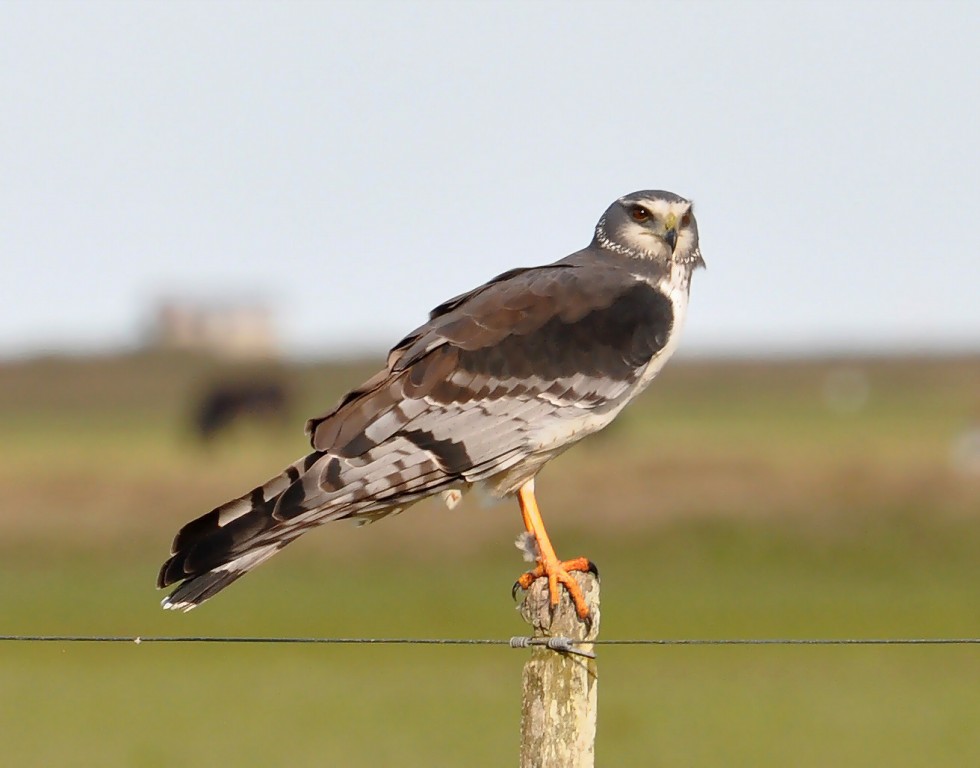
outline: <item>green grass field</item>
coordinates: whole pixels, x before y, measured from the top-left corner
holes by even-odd
[[[590,555],[603,571],[602,637],[980,637],[980,477],[955,467],[950,458],[955,439],[980,419],[980,358],[949,360],[833,360],[798,363],[676,362],[613,427],[562,457],[542,473],[538,487],[545,518],[561,555]],[[452,512],[431,501],[366,529],[340,524],[315,531],[202,608],[184,616],[161,611],[152,582],[179,525],[271,475],[306,449],[300,425],[372,371],[362,364],[284,367],[297,403],[289,431],[244,426],[208,450],[197,445],[186,431],[188,405],[205,380],[228,372],[196,358],[138,356],[89,360],[42,360],[0,365],[0,634],[40,634],[506,637],[525,632],[510,597],[510,584],[524,566],[512,543],[522,524],[515,503],[484,506],[474,496]],[[517,763],[521,666],[527,653],[502,647],[414,647],[20,644],[0,643],[0,764],[15,766],[167,766],[178,765],[497,766]],[[929,647],[601,647],[597,764],[609,766],[963,766],[980,764],[980,646]],[[856,380],[870,387],[864,407],[833,390]]]

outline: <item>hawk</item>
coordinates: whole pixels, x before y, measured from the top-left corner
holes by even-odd
[[[368,523],[401,511],[423,498],[441,493],[451,507],[463,491],[479,483],[497,498],[516,495],[537,567],[519,578],[516,586],[528,587],[536,577],[547,576],[552,605],[558,605],[561,585],[567,589],[580,618],[588,620],[588,608],[570,571],[595,569],[585,557],[560,562],[547,535],[535,497],[533,480],[544,465],[581,439],[603,428],[650,383],[677,347],[694,269],[703,266],[692,202],[668,191],[638,191],[616,200],[599,219],[589,246],[549,265],[513,269],[434,308],[427,321],[391,348],[385,368],[342,398],[332,410],[306,423],[313,451],[264,484],[186,524],[175,536],[169,558],[158,573],[158,588],[179,584],[162,603],[166,609],[189,610],[201,604],[315,526],[345,518]]]

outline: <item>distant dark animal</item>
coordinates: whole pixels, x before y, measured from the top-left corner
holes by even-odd
[[[210,387],[199,400],[194,413],[194,428],[202,441],[209,442],[234,423],[244,418],[254,418],[284,422],[288,414],[288,396],[283,385],[273,382],[224,382]]]

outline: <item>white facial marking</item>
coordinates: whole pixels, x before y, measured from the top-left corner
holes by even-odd
[[[665,219],[668,215],[672,213],[676,216],[678,221],[691,209],[691,202],[687,201],[679,202],[674,202],[661,199],[642,199],[634,203],[642,206],[661,219]]]
[[[695,252],[693,232],[689,228],[678,229],[678,239],[673,253],[659,233],[629,218],[615,234],[616,240],[610,239],[606,226],[606,219],[604,215],[597,225],[595,234],[597,242],[603,249],[634,258],[642,258],[677,262],[686,264],[699,260],[699,255]],[[692,207],[691,201],[672,201],[656,198],[627,199],[622,197],[619,202],[628,206],[638,205],[644,207],[662,222],[672,215],[679,224]]]

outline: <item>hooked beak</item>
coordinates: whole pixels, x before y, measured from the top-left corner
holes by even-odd
[[[666,229],[663,238],[668,244],[672,251],[675,249],[677,238],[677,218],[675,214],[672,213],[667,216],[665,224]]]

